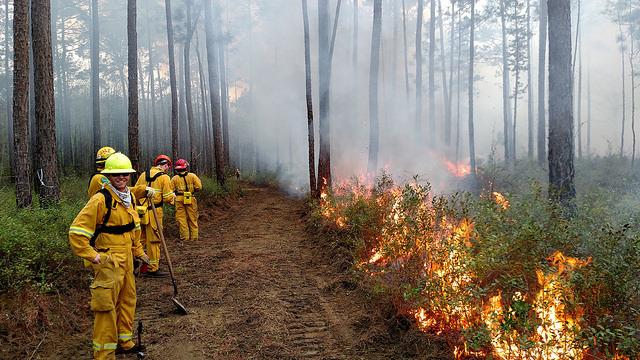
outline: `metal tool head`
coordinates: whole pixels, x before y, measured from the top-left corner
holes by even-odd
[[[188,312],[185,306],[180,303],[175,297],[172,297],[172,301],[176,307],[177,314],[186,315],[188,314]]]

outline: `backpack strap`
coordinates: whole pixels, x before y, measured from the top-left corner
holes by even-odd
[[[97,225],[94,234],[89,242],[91,247],[95,248],[95,243],[97,238],[99,234],[103,233],[112,234],[123,234],[127,232],[131,231],[135,229],[135,224],[134,220],[129,223],[124,225],[120,225],[108,226],[107,223],[109,220],[111,214],[112,206],[113,201],[111,193],[107,189],[103,188],[97,191],[102,194],[105,198],[105,205],[107,210],[102,222],[102,223]],[[132,205],[134,199],[132,193]]]
[[[150,187],[153,182],[158,178],[163,175],[167,175],[164,172],[160,171],[158,172],[153,176],[150,175],[150,171],[151,169],[150,168],[145,171],[145,179],[147,182],[147,186]],[[162,200],[157,204],[153,204],[157,207],[161,207],[163,206],[163,202]]]

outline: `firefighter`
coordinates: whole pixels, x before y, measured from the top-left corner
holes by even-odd
[[[140,241],[141,230],[138,215],[135,209],[135,198],[127,186],[131,173],[135,173],[128,157],[121,153],[115,153],[108,158],[102,171],[108,178],[109,182],[92,197],[78,214],[69,228],[69,239],[71,248],[74,254],[90,262],[94,272],[94,279],[90,287],[91,295],[91,309],[94,314],[93,341],[93,354],[95,359],[115,359],[115,353],[132,353],[144,350],[133,342],[133,325],[136,303],[136,292],[133,265],[134,256],[147,263],[149,259],[145,253]]]
[[[189,163],[184,159],[180,159],[176,161],[174,168],[176,173],[171,181],[176,196],[175,205],[176,210],[175,213],[176,220],[179,224],[180,240],[184,241],[189,240],[198,240],[198,214],[197,201],[194,194],[202,189],[202,185],[201,181],[197,175],[188,171]]]
[[[90,198],[101,189],[108,183],[108,178],[100,172],[104,169],[105,163],[108,157],[116,152],[114,149],[108,146],[106,146],[99,149],[96,155],[95,164],[96,168],[96,172],[92,176],[90,180],[89,185],[87,190],[88,198]]]
[[[138,214],[142,216],[141,222],[142,226],[142,238],[146,244],[147,253],[150,258],[150,263],[144,275],[152,277],[166,277],[169,273],[159,270],[160,254],[160,235],[157,223],[149,203],[151,198],[156,208],[158,217],[157,222],[162,226],[163,213],[162,204],[174,204],[175,197],[168,172],[172,165],[171,159],[167,156],[162,154],[156,157],[154,161],[154,166],[141,174],[136,183],[135,189],[146,188],[149,197],[138,200]]]

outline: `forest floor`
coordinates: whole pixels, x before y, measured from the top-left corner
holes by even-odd
[[[178,243],[176,226],[169,219],[166,233],[178,284],[178,299],[190,312],[185,316],[177,314],[171,299],[173,290],[170,279],[137,278],[138,302],[136,325],[139,318],[144,326],[141,342],[148,348],[146,359],[452,359],[452,355],[440,341],[430,339],[415,329],[408,320],[397,316],[393,306],[382,299],[374,297],[357,281],[352,273],[332,251],[327,241],[307,231],[307,208],[303,200],[290,198],[270,187],[252,187],[247,184],[241,197],[216,204],[200,204],[200,240],[196,242]],[[87,320],[78,325],[74,334],[47,335],[31,355],[35,359],[90,359],[91,318],[87,307],[83,306]],[[134,355],[120,355],[119,359],[135,359]],[[168,271],[163,255],[163,269]]]

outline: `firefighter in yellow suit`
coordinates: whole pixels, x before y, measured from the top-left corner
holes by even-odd
[[[176,196],[175,205],[176,210],[174,214],[179,225],[180,238],[182,241],[191,240],[198,240],[198,213],[197,200],[193,195],[202,189],[202,185],[201,181],[197,175],[188,171],[189,163],[184,159],[180,159],[176,161],[174,168],[176,173],[171,181]]]
[[[94,280],[90,287],[91,293],[91,309],[94,313],[93,344],[94,359],[115,359],[115,353],[132,353],[143,350],[133,342],[133,325],[136,303],[136,290],[133,272],[133,258],[138,256],[144,263],[149,261],[140,242],[141,232],[138,215],[135,209],[134,198],[127,186],[131,173],[136,172],[132,168],[130,160],[124,154],[116,153],[108,158],[102,173],[108,176],[109,182],[105,187],[91,197],[85,206],[78,214],[69,228],[69,239],[71,248],[74,254],[92,263],[94,274]]]
[[[162,204],[174,204],[175,195],[171,186],[171,180],[167,173],[172,165],[171,159],[167,156],[162,154],[157,156],[154,162],[154,166],[141,174],[136,183],[135,189],[140,189],[146,186],[147,192],[151,197],[138,200],[138,208],[142,209],[146,207],[146,215],[143,215],[142,223],[142,238],[146,243],[146,249],[150,259],[148,270],[144,275],[152,277],[163,277],[168,276],[168,273],[159,270],[160,254],[160,233],[149,202],[151,198],[155,205],[158,216],[158,222],[162,227],[163,221],[163,215]],[[140,210],[138,214],[143,214]]]
[[[107,177],[100,172],[104,169],[105,163],[109,156],[116,152],[113,148],[106,146],[98,150],[95,161],[96,171],[91,177],[87,191],[88,197],[90,198],[101,189],[109,182]]]

